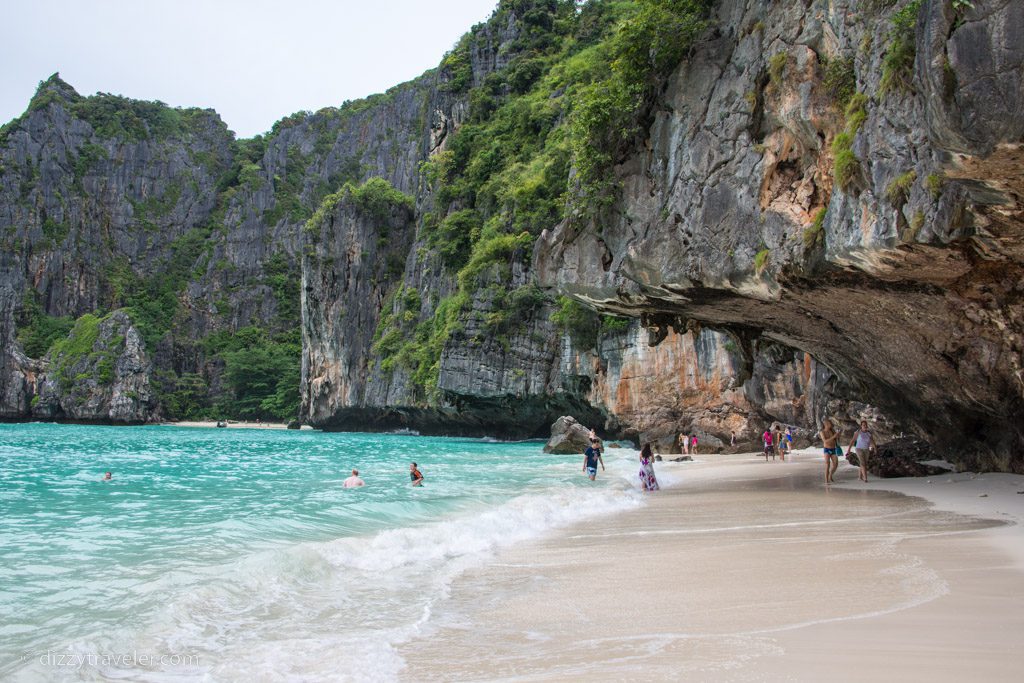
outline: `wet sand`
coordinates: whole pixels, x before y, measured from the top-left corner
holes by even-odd
[[[938,510],[927,500],[877,489],[885,482],[858,488],[855,469],[844,464],[836,478],[853,486],[824,487],[820,455],[808,451],[787,462],[766,462],[751,455],[704,456],[696,463],[658,463],[658,471],[680,483],[652,495],[641,510],[594,519],[537,542],[512,548],[486,567],[467,573],[453,584],[450,599],[435,606],[430,633],[399,648],[408,663],[405,680],[555,680],[748,681],[891,680],[912,681],[1019,680],[1024,666],[1024,571],[1007,548],[1022,548],[1022,526],[1005,526],[1024,510],[1024,495],[998,498],[1002,507],[1017,506],[987,519]]]

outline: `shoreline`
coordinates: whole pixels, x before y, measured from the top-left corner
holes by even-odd
[[[288,429],[286,423],[270,422],[255,422],[227,420],[224,428],[231,429],[259,429],[282,430]],[[217,421],[182,421],[174,422],[167,421],[156,423],[161,426],[170,426],[194,428],[217,428]],[[302,425],[299,430],[291,430],[296,431],[304,430],[311,431],[313,427],[306,425]]]
[[[925,479],[855,481],[856,468],[841,463],[836,486],[824,486],[818,449],[797,451],[787,462],[765,462],[755,454],[706,455],[691,463],[661,462],[655,468],[665,482],[677,482],[648,497],[643,508],[593,519],[499,553],[487,566],[468,572],[453,583],[449,600],[437,606],[436,625],[397,648],[408,664],[402,679],[491,680],[637,679],[650,680],[839,680],[890,679],[957,681],[983,676],[985,680],[1015,680],[1024,660],[1016,641],[1024,628],[1024,597],[1018,589],[1024,572],[1024,500],[1024,475],[942,475]]]

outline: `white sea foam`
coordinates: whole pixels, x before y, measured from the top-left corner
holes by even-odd
[[[501,548],[545,535],[550,530],[640,506],[643,497],[617,471],[632,474],[632,466],[616,463],[603,475],[611,480],[596,486],[569,486],[526,493],[495,507],[480,509],[422,525],[388,529],[369,536],[305,543],[259,552],[225,565],[167,572],[145,591],[178,596],[141,627],[81,639],[69,645],[69,652],[124,650],[198,654],[199,666],[186,671],[165,667],[130,669],[97,666],[83,669],[82,676],[127,676],[143,680],[178,680],[185,674],[220,680],[291,677],[306,680],[393,681],[406,665],[395,649],[398,644],[431,631],[436,604],[446,598],[452,581],[468,569],[483,564]]]

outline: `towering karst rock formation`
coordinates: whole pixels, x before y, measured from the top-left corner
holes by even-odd
[[[563,412],[618,433],[665,441],[678,431],[694,431],[713,444],[734,434],[749,444],[770,419],[812,428],[826,413],[847,420],[870,415],[883,433],[907,432],[945,446],[969,442],[979,447],[948,453],[966,467],[1024,469],[1021,282],[1024,110],[1024,8],[1018,1],[848,0],[776,3],[741,0],[646,0],[634,3],[505,0],[488,21],[471,29],[436,70],[367,100],[285,118],[266,136],[238,142],[213,112],[176,109],[104,95],[83,98],[57,77],[43,83],[25,115],[0,131],[0,412],[4,417],[134,421],[233,410],[299,418],[327,429],[395,429],[517,437],[538,436]]]
[[[1024,4],[1012,2],[932,3],[785,3],[723,2],[716,5],[716,30],[671,77],[641,148],[623,157],[615,176],[625,189],[615,206],[587,225],[564,222],[540,238],[535,255],[541,280],[605,310],[642,316],[649,325],[664,329],[694,321],[730,332],[746,350],[753,339],[768,340],[805,350],[837,374],[839,392],[874,403],[906,430],[947,444],[962,464],[1021,470],[1024,434],[1022,229],[1024,225]],[[850,94],[838,90],[842,67],[850,69]]]

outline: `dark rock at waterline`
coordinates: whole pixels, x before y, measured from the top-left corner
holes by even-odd
[[[662,462],[663,460],[662,456],[660,455],[656,455],[655,454],[654,459],[656,462]]]
[[[693,460],[692,456],[687,455],[676,458],[675,458],[671,461],[676,462],[689,462]]]
[[[879,446],[877,453],[868,458],[868,469],[870,473],[879,478],[914,477],[942,474],[950,471],[944,468],[926,464],[924,461],[935,460],[936,456],[928,444],[912,438],[901,438]],[[859,466],[859,459],[855,451],[846,456],[847,461],[854,466]]]
[[[292,430],[299,430],[301,427],[301,423],[297,420],[291,420],[286,425],[287,429]]]
[[[589,436],[590,430],[582,425],[574,418],[570,416],[562,416],[551,426],[551,438],[543,449],[545,453],[566,454],[582,453],[589,444]]]

